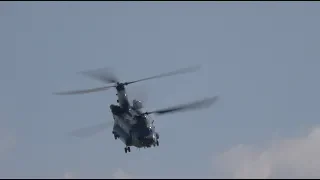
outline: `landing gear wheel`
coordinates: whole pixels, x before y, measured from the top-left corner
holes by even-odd
[[[159,146],[159,141],[156,141],[156,146]]]
[[[114,135],[114,139],[116,140],[120,137],[114,132],[111,133]]]
[[[126,147],[124,148],[125,152],[125,153],[130,152],[131,152],[131,151],[130,147]]]

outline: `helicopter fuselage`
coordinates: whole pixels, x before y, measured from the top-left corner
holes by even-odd
[[[211,104],[217,100],[217,96],[212,98],[208,98],[190,103],[177,105],[172,107],[150,111],[142,112],[143,105],[140,101],[134,100],[131,104],[126,93],[125,86],[135,83],[152,79],[171,76],[184,73],[196,71],[200,66],[194,66],[192,67],[184,68],[177,70],[137,80],[124,82],[122,84],[113,73],[92,71],[84,72],[87,75],[100,80],[106,83],[113,83],[113,85],[108,85],[101,87],[86,89],[69,91],[54,93],[60,95],[83,94],[94,92],[104,91],[115,87],[117,91],[117,104],[110,105],[110,109],[114,120],[114,125],[112,133],[114,134],[115,139],[120,138],[126,146],[125,152],[130,152],[130,146],[134,146],[139,148],[144,147],[159,146],[159,134],[155,130],[154,121],[148,116],[152,114],[161,115],[187,110],[197,109],[211,106]]]
[[[126,92],[124,87],[119,87],[121,88],[117,88],[117,97],[118,97],[117,101],[119,105],[109,105],[113,116],[114,122],[113,130],[112,132],[115,138],[115,139],[119,139],[126,145],[125,152],[130,151],[130,145],[138,148],[155,146],[159,146],[158,138],[159,140],[159,133],[155,132],[155,128],[152,121],[148,115],[142,115],[140,111],[131,106],[127,98]]]
[[[155,128],[153,124],[151,123],[146,123],[141,121],[149,121],[149,119],[142,118],[138,117],[133,117],[135,116],[131,114],[131,116],[125,113],[121,115],[117,115],[113,114],[114,122],[113,130],[112,132],[114,135],[115,139],[119,138],[127,147],[134,146],[138,148],[145,147],[149,147],[153,146],[158,145],[158,142],[159,136],[157,132],[155,132]]]

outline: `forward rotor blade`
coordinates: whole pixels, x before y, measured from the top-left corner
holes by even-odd
[[[81,72],[79,72],[79,73],[90,77],[94,79],[99,80],[105,83],[115,83],[119,82],[118,78],[115,75],[109,68],[99,68],[101,69],[92,70]]]
[[[62,92],[53,93],[53,94],[58,95],[69,95],[84,94],[94,92],[102,91],[107,90],[112,87],[115,87],[113,86],[104,86],[106,87],[101,87],[89,89],[81,90],[68,91]]]
[[[214,102],[218,100],[218,96],[214,96],[216,97],[208,98],[201,100],[186,104],[182,104],[177,106],[172,107],[159,110],[148,112],[145,113],[147,114],[152,114],[163,115],[169,113],[182,112],[180,111],[194,110],[203,108],[207,108],[211,106]]]
[[[199,69],[200,69],[200,66],[193,66],[191,67],[185,68],[170,72],[150,77],[141,79],[139,80],[132,81],[124,83],[126,85],[142,81],[158,78],[170,76],[173,76],[174,75],[187,73],[194,72]]]
[[[73,131],[69,133],[68,134],[72,136],[78,137],[82,137],[83,138],[91,136],[103,131],[110,127],[113,123],[114,122],[106,122],[92,126],[79,129]]]

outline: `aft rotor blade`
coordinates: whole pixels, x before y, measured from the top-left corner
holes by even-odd
[[[124,83],[126,85],[142,81],[153,79],[164,77],[176,75],[181,74],[187,73],[194,72],[199,69],[200,69],[200,66],[193,66],[191,67],[185,68],[170,72],[150,77],[141,79],[139,80],[132,81]]]
[[[204,100],[200,100],[186,104],[183,104],[176,106],[163,109],[149,112],[146,112],[146,114],[153,114],[162,115],[170,113],[180,112],[183,111],[194,110],[203,108],[207,108],[211,106],[212,104],[218,100],[218,96],[215,96],[215,97],[203,99]]]
[[[110,88],[115,86],[104,86],[106,87],[101,87],[89,89],[79,90],[67,91],[54,93],[52,94],[59,95],[70,95],[83,94],[95,92],[108,90]]]
[[[79,73],[90,77],[94,79],[99,80],[105,83],[115,83],[119,82],[118,78],[116,76],[112,71],[111,69],[107,68],[99,68],[101,69],[92,70],[81,72],[79,72]]]
[[[82,138],[91,136],[103,131],[110,127],[113,123],[114,122],[106,122],[92,126],[79,129],[75,130],[70,133],[68,133],[69,135],[77,137],[82,137]]]

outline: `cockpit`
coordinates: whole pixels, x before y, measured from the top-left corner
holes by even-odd
[[[147,128],[142,128],[141,131],[141,136],[144,137],[150,136],[152,133],[153,132],[151,127],[145,127]]]

